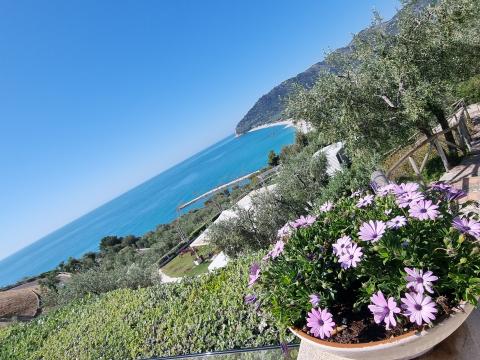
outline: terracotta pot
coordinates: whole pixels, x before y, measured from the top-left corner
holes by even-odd
[[[326,341],[310,336],[301,330],[296,328],[290,329],[301,341],[298,360],[356,359],[361,360],[398,360],[411,359],[426,353],[453,333],[456,329],[460,327],[474,309],[469,303],[461,306],[463,310],[459,310],[447,318],[430,329],[419,332],[413,331],[388,339],[366,343],[356,344],[343,344]]]

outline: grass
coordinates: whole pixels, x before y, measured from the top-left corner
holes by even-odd
[[[192,276],[202,274],[208,272],[208,266],[210,263],[210,261],[205,261],[199,265],[194,264],[196,257],[190,253],[184,253],[180,254],[162,268],[162,272],[169,276],[173,277]],[[215,252],[215,250],[212,246],[206,245],[207,246],[198,247],[197,254],[200,256],[209,257],[207,256]]]
[[[185,273],[185,276],[194,276],[206,273],[208,272],[208,267],[211,263],[211,261],[206,261],[204,262],[190,270]]]

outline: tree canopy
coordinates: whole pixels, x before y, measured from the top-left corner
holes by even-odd
[[[478,0],[444,0],[419,10],[415,1],[405,1],[394,29],[390,28],[375,14],[371,31],[355,36],[351,51],[333,54],[326,59],[335,72],[323,72],[311,90],[299,88],[295,96],[289,99],[288,114],[297,119],[305,119],[311,122],[328,142],[344,141],[352,157],[371,152],[384,152],[396,145],[406,143],[411,135],[419,131],[427,135],[431,133],[431,127],[439,125],[444,129],[449,128],[446,118],[458,84],[480,72],[477,58],[480,53],[480,30],[477,24],[479,12]],[[448,141],[455,143],[452,133],[446,135]]]

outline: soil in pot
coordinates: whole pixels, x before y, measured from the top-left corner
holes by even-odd
[[[418,325],[409,321],[407,317],[400,315],[397,316],[397,323],[396,327],[386,330],[383,324],[375,324],[372,314],[367,307],[358,312],[352,312],[353,304],[341,304],[330,309],[332,313],[337,315],[333,318],[337,325],[338,332],[330,337],[322,340],[332,342],[346,344],[352,344],[365,343],[387,339],[404,334],[411,331],[420,331],[428,327],[428,325]],[[438,297],[436,300],[438,312],[434,324],[440,322],[453,312],[454,306],[450,303],[446,297]],[[305,325],[302,329],[305,333],[309,333],[308,329]]]

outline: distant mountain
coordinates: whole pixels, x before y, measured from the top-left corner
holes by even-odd
[[[242,134],[257,126],[275,122],[281,120],[285,107],[285,101],[292,93],[295,84],[299,84],[310,89],[321,72],[325,70],[330,71],[335,70],[328,67],[324,60],[313,65],[305,71],[289,79],[284,81],[269,92],[260,98],[237,125],[235,130],[236,134]],[[383,23],[378,26],[386,27],[387,33],[395,33],[398,13],[392,19]],[[418,9],[424,8],[429,4],[435,2],[434,0],[419,0],[415,7]],[[345,47],[335,50],[334,53],[339,53],[351,51],[352,42]],[[365,36],[373,29],[370,27],[359,32],[356,36]]]

